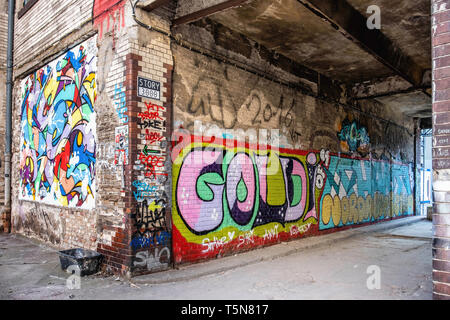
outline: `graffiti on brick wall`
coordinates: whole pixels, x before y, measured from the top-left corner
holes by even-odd
[[[158,189],[158,185],[155,183],[149,181],[143,180],[144,181],[137,180],[133,181],[132,185],[136,189],[133,193],[134,197],[137,202],[142,202],[146,199],[147,203],[151,203],[152,201],[156,200],[159,195]]]
[[[341,146],[344,151],[358,152],[362,154],[367,154],[369,150],[370,144],[370,140],[367,129],[366,127],[361,125],[356,120],[350,121],[347,117],[341,124],[341,128],[337,134],[338,138],[341,143]]]
[[[300,103],[295,98],[291,98],[292,94],[281,94],[275,98],[275,104],[267,99],[263,92],[259,90],[251,90],[245,98],[238,100],[235,96],[231,95],[227,88],[227,84],[207,76],[199,79],[192,89],[192,94],[186,108],[187,113],[192,117],[193,121],[188,121],[185,125],[187,129],[192,129],[195,120],[202,118],[206,121],[211,121],[218,124],[225,129],[231,129],[239,127],[246,127],[248,128],[257,126],[267,128],[281,128],[280,132],[290,139],[290,142],[294,145],[299,142],[301,134],[296,127],[296,117],[295,110],[299,108]]]
[[[178,263],[183,259],[194,259],[217,255],[224,251],[258,246],[304,235],[326,229],[370,222],[402,215],[412,214],[412,191],[408,165],[392,164],[388,162],[343,158],[324,150],[319,152],[283,149],[277,150],[248,144],[244,147],[230,147],[226,140],[218,139],[210,142],[192,137],[189,143],[180,149],[173,168],[173,219],[174,257]]]
[[[382,161],[358,160],[331,156],[328,164],[322,161],[325,174],[324,188],[320,201],[320,209],[321,215],[320,230],[379,220],[402,215],[413,214],[413,197],[410,178],[410,167],[406,165],[392,164]]]
[[[114,161],[115,165],[127,165],[128,163],[128,127],[126,124],[125,126],[117,127],[115,129],[115,156]]]
[[[154,271],[167,268],[170,261],[170,252],[169,248],[171,244],[171,235],[168,229],[166,218],[166,201],[162,199],[148,203],[146,199],[139,203],[136,208],[136,212],[131,217],[135,223],[136,232],[133,235],[130,245],[136,252],[133,262],[133,267],[138,268],[145,268],[149,271]],[[140,184],[138,188],[142,187],[142,183],[139,182],[134,185]]]
[[[164,200],[154,201],[149,205],[145,199],[136,207],[136,213],[131,217],[135,222],[135,227],[137,231],[133,234],[130,246],[135,251],[135,255],[133,259],[133,265],[134,269],[144,269],[148,271],[155,271],[168,268],[171,258],[170,248],[172,235],[168,230],[165,213],[166,202]]]
[[[147,110],[142,112],[138,112],[138,125],[142,128],[147,129],[147,128],[155,130],[165,130],[166,125],[165,120],[162,113],[166,111],[165,107],[150,103],[145,103]]]
[[[167,247],[159,248],[157,247],[153,250],[141,251],[136,254],[136,257],[133,262],[133,266],[140,268],[145,268],[149,271],[158,271],[166,269],[169,267],[170,259],[170,249]]]
[[[149,233],[166,230],[165,211],[166,201],[161,199],[162,200],[154,201],[150,204],[145,200],[141,203],[137,205],[135,214],[133,217],[136,222],[137,231],[142,235]]]
[[[153,201],[149,204],[145,199],[137,205],[135,213],[131,217],[135,223],[136,231],[132,238],[132,247],[136,249],[153,245],[166,244],[170,238],[170,234],[167,232],[168,228],[167,227],[165,211],[166,201],[162,199],[155,201]]]
[[[167,197],[161,184],[167,180],[168,174],[166,170],[167,148],[167,142],[164,135],[166,128],[166,122],[164,117],[165,107],[144,101],[145,109],[138,113],[138,126],[141,130],[138,136],[141,145],[134,168],[140,173],[137,180],[132,183],[134,200],[136,200],[136,211],[131,217],[134,222],[136,231],[133,235],[130,245],[135,252],[133,263],[134,269],[150,271],[155,271],[168,268],[171,258],[170,250],[172,238],[166,218]]]
[[[93,38],[69,51],[55,61],[31,74],[22,83],[21,130],[20,187],[21,199],[41,201],[46,203],[72,207],[93,208],[95,204],[95,173],[96,151],[96,115],[94,109],[96,97],[96,65],[95,38]]]
[[[212,144],[197,142],[191,143],[181,151],[173,168],[173,218],[174,230],[178,235],[176,240],[186,241],[195,246],[200,254],[216,254],[226,246],[240,248],[278,241],[281,237],[302,236],[319,220],[314,206],[319,194],[314,182],[318,160],[314,153],[302,152],[280,152],[249,147],[228,148],[218,139]],[[183,255],[175,247],[181,250],[183,246],[174,246],[174,255]]]
[[[127,124],[128,122],[128,115],[127,117],[126,113],[128,110],[126,104],[126,98],[125,89],[122,84],[116,84],[115,86],[113,99],[115,105],[115,109],[122,124]]]
[[[296,157],[282,156],[271,153],[260,155],[243,152],[205,150],[200,148],[192,150],[186,157],[180,171],[177,184],[177,206],[181,217],[192,232],[199,234],[204,234],[216,230],[223,222],[227,215],[238,228],[249,230],[258,226],[276,222],[283,224],[287,222],[297,221],[308,212],[308,181],[304,162]],[[316,216],[314,211],[304,219],[310,216]],[[196,158],[203,159],[196,164]]]
[[[167,173],[165,171],[165,162],[166,160],[165,149],[167,141],[164,135],[166,124],[163,114],[166,110],[165,107],[150,103],[145,103],[146,110],[138,113],[138,125],[145,133],[141,133],[141,137],[145,142],[144,146],[138,155],[138,160],[146,178],[155,179],[160,176],[167,177]]]
[[[101,39],[103,32],[114,31],[114,28],[120,29],[125,27],[125,11],[124,7],[127,1],[123,0],[121,1],[113,0],[95,0],[93,5],[92,16],[94,26],[99,30],[99,38]],[[104,28],[106,23],[106,30]]]

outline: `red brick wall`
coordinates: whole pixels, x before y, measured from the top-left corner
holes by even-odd
[[[172,58],[169,38],[161,33],[144,31],[137,39],[131,39],[131,52],[127,57],[126,74],[127,99],[129,115],[129,138],[130,164],[127,176],[125,199],[130,230],[129,246],[131,250],[131,260],[129,265],[132,275],[136,275],[163,270],[172,267],[172,247],[170,199],[170,189],[171,175],[170,170],[169,143],[172,130]],[[160,99],[138,97],[137,76],[160,83]]]
[[[433,218],[434,233],[433,244],[433,299],[450,299],[450,253],[449,249],[450,241],[450,198],[449,194],[450,190],[450,118],[449,113],[450,107],[450,1],[435,0],[431,2],[433,7],[432,26],[433,89],[433,166],[434,172],[433,193],[434,197]]]

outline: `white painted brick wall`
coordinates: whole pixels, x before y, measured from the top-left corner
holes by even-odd
[[[93,0],[40,0],[18,20],[16,14],[15,31],[15,41],[14,45],[15,51],[15,64],[20,65],[39,53],[55,45],[59,41],[86,23],[90,23],[92,11]],[[22,1],[16,1],[16,13],[22,6]]]

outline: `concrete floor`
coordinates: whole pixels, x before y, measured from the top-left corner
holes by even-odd
[[[309,299],[390,299],[432,299],[432,264],[431,249],[432,223],[419,217],[412,217],[344,231],[318,237],[313,237],[281,244],[182,268],[126,280],[98,275],[81,278],[81,289],[70,289],[66,285],[67,273],[61,271],[57,250],[21,236],[0,234],[0,299],[72,299],[76,300],[115,299],[189,300],[232,299],[236,300]],[[367,286],[367,268],[373,265],[380,267],[380,289],[369,290]]]

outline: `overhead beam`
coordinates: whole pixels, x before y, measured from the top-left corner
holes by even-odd
[[[329,23],[330,25],[371,55],[377,60],[407,81],[415,87],[422,87],[422,82],[424,70],[405,54],[388,38],[379,29],[369,29],[367,26],[367,18],[354,8],[345,0],[297,0],[298,2],[325,21]]]
[[[424,92],[422,91],[428,89],[428,87],[411,87],[411,88],[403,90],[392,91],[381,93],[371,95],[355,97],[354,100],[362,100],[373,99],[377,98],[393,96],[403,94],[407,94],[417,92]],[[430,107],[430,111],[431,113],[431,109]],[[431,103],[430,106],[431,108]]]
[[[234,7],[241,5],[250,0],[226,0],[216,4],[187,14],[174,19],[173,24],[175,26],[177,25],[189,23],[203,18],[218,12]]]
[[[151,11],[165,5],[169,4],[172,1],[170,0],[143,0],[145,1],[140,1],[137,3],[137,7],[141,8],[147,11]]]
[[[416,87],[412,85],[400,76],[396,75],[381,79],[377,79],[354,84],[350,91],[354,100],[362,100],[397,95],[402,94],[406,94],[414,92],[423,92],[423,90],[429,90],[431,86],[430,82],[424,81],[422,86]]]

